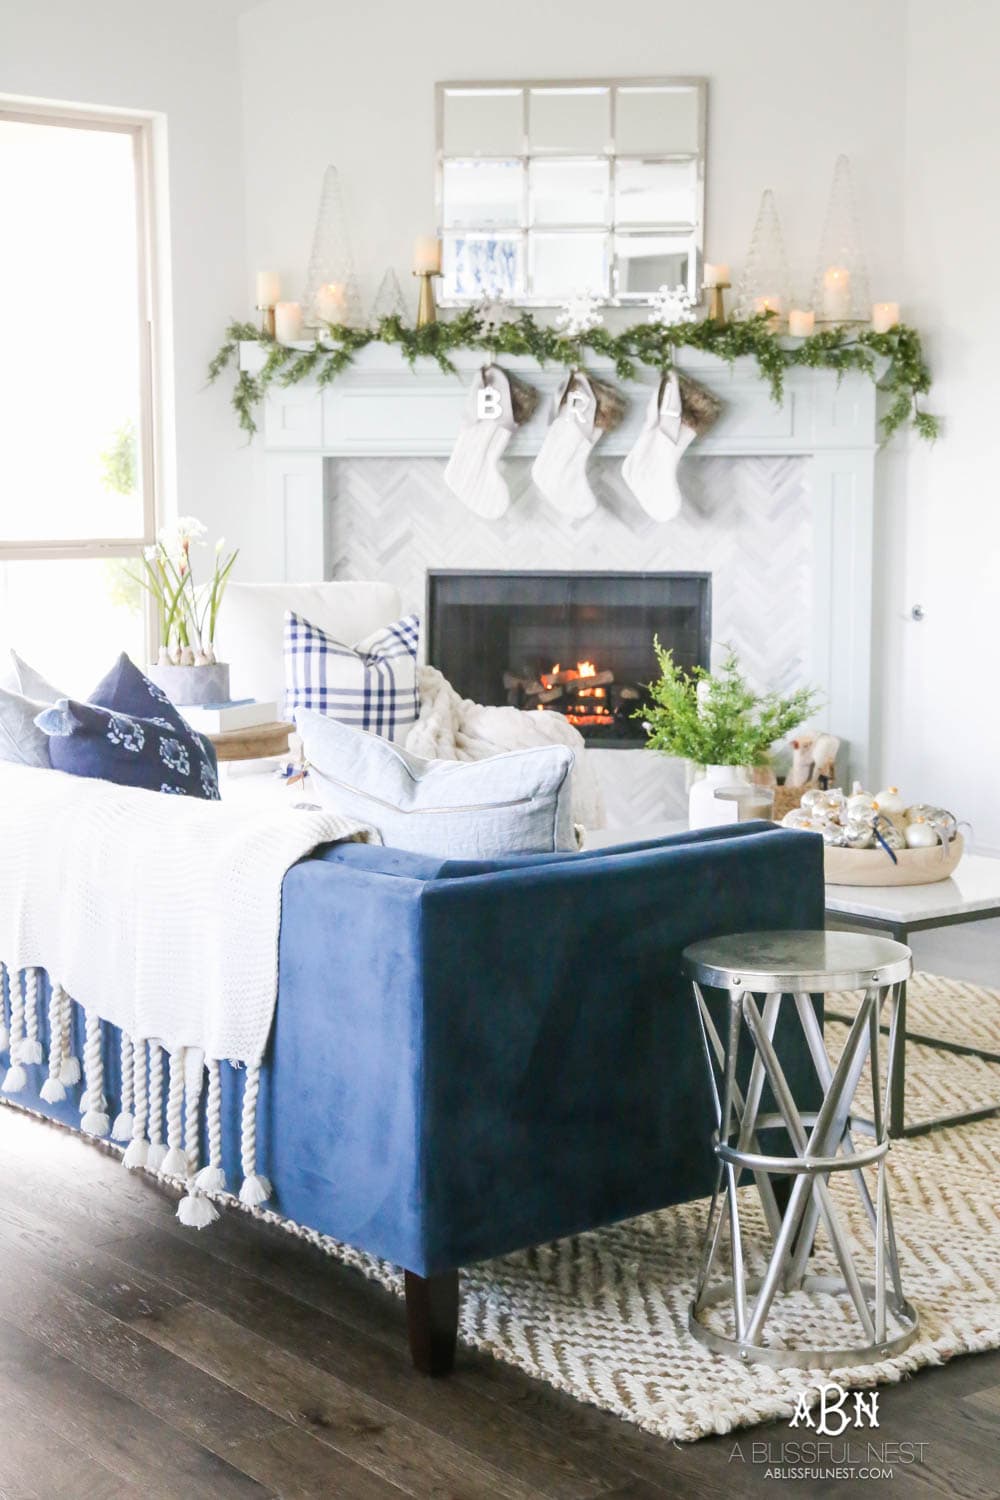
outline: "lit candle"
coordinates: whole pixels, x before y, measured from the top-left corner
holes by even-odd
[[[345,287],[338,283],[329,283],[321,286],[316,294],[315,301],[315,312],[320,321],[333,324],[343,323],[345,311]]]
[[[703,284],[707,287],[711,287],[730,284],[730,267],[726,264],[717,264],[705,263],[703,269]]]
[[[261,308],[273,308],[279,300],[281,291],[279,274],[271,271],[258,271],[256,277],[256,307]]]
[[[823,275],[822,290],[822,310],[826,321],[835,322],[843,321],[849,315],[851,300],[850,273],[846,268],[839,266],[831,266],[826,269]]]
[[[900,308],[898,303],[894,302],[875,303],[872,309],[872,329],[877,333],[886,333],[900,322]]]
[[[815,322],[815,315],[813,311],[797,309],[790,309],[788,323],[788,331],[790,335],[797,337],[805,337],[810,335],[814,332]]]
[[[415,240],[414,251],[413,269],[416,274],[440,273],[442,260],[441,243],[435,236],[420,236]]]
[[[299,302],[277,302],[274,310],[275,316],[275,337],[279,343],[290,344],[300,339],[302,331],[302,310]]]
[[[759,314],[768,314],[774,316],[780,316],[782,309],[782,300],[780,296],[774,295],[765,295],[754,298],[754,313]]]

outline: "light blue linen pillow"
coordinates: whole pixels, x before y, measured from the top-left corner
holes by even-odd
[[[386,846],[443,857],[492,858],[510,854],[573,851],[577,846],[572,814],[571,781],[574,753],[565,746],[550,745],[509,752],[479,761],[424,760],[377,736],[356,729],[311,710],[300,709],[294,714],[308,766],[307,788],[319,802],[378,830]]]
[[[51,768],[48,736],[34,722],[36,716],[50,705],[30,698],[20,693],[0,687],[0,761],[17,763],[40,768]]]

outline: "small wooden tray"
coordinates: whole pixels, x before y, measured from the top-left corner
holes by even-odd
[[[217,759],[221,762],[266,758],[287,753],[289,746],[289,736],[294,730],[294,723],[273,722],[207,736],[216,750]]]
[[[867,886],[897,886],[935,883],[951,876],[961,860],[964,850],[963,838],[958,834],[946,848],[940,844],[935,847],[895,851],[898,863],[894,864],[883,849],[859,850],[829,846],[824,851],[825,880],[828,884]]]

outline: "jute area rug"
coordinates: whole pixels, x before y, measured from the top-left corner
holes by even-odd
[[[685,1205],[475,1266],[462,1274],[462,1341],[543,1381],[668,1439],[689,1440],[791,1415],[800,1393],[832,1378],[857,1388],[898,1381],[920,1367],[942,1363],[956,1355],[1000,1347],[1000,1117],[892,1144],[891,1197],[905,1293],[920,1312],[918,1339],[898,1358],[830,1374],[750,1365],[708,1352],[688,1334],[687,1321],[708,1203]],[[1000,1102],[1000,1066],[910,1044],[907,1057],[907,1117],[912,1121]],[[908,1028],[1000,1051],[1000,992],[924,974],[915,977],[909,989]],[[791,1294],[779,1303],[790,1342],[809,1342],[809,1332],[847,1346],[861,1342],[855,1314],[838,1298],[826,1297],[820,1307]],[[396,1291],[402,1290],[396,1268],[299,1229],[328,1252]],[[840,1176],[836,1201],[852,1231],[867,1227],[857,1197]],[[831,1051],[842,1042],[846,1028],[827,1024]],[[744,1211],[765,1246],[764,1221]],[[832,1257],[820,1252],[832,1272]]]

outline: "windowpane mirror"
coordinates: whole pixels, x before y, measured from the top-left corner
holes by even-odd
[[[594,80],[440,84],[437,89],[439,222],[444,244],[442,303],[456,306],[498,293],[522,305],[552,305],[585,288],[617,304],[644,304],[661,284],[685,285],[694,301],[699,300],[705,169],[706,82],[695,79]]]

